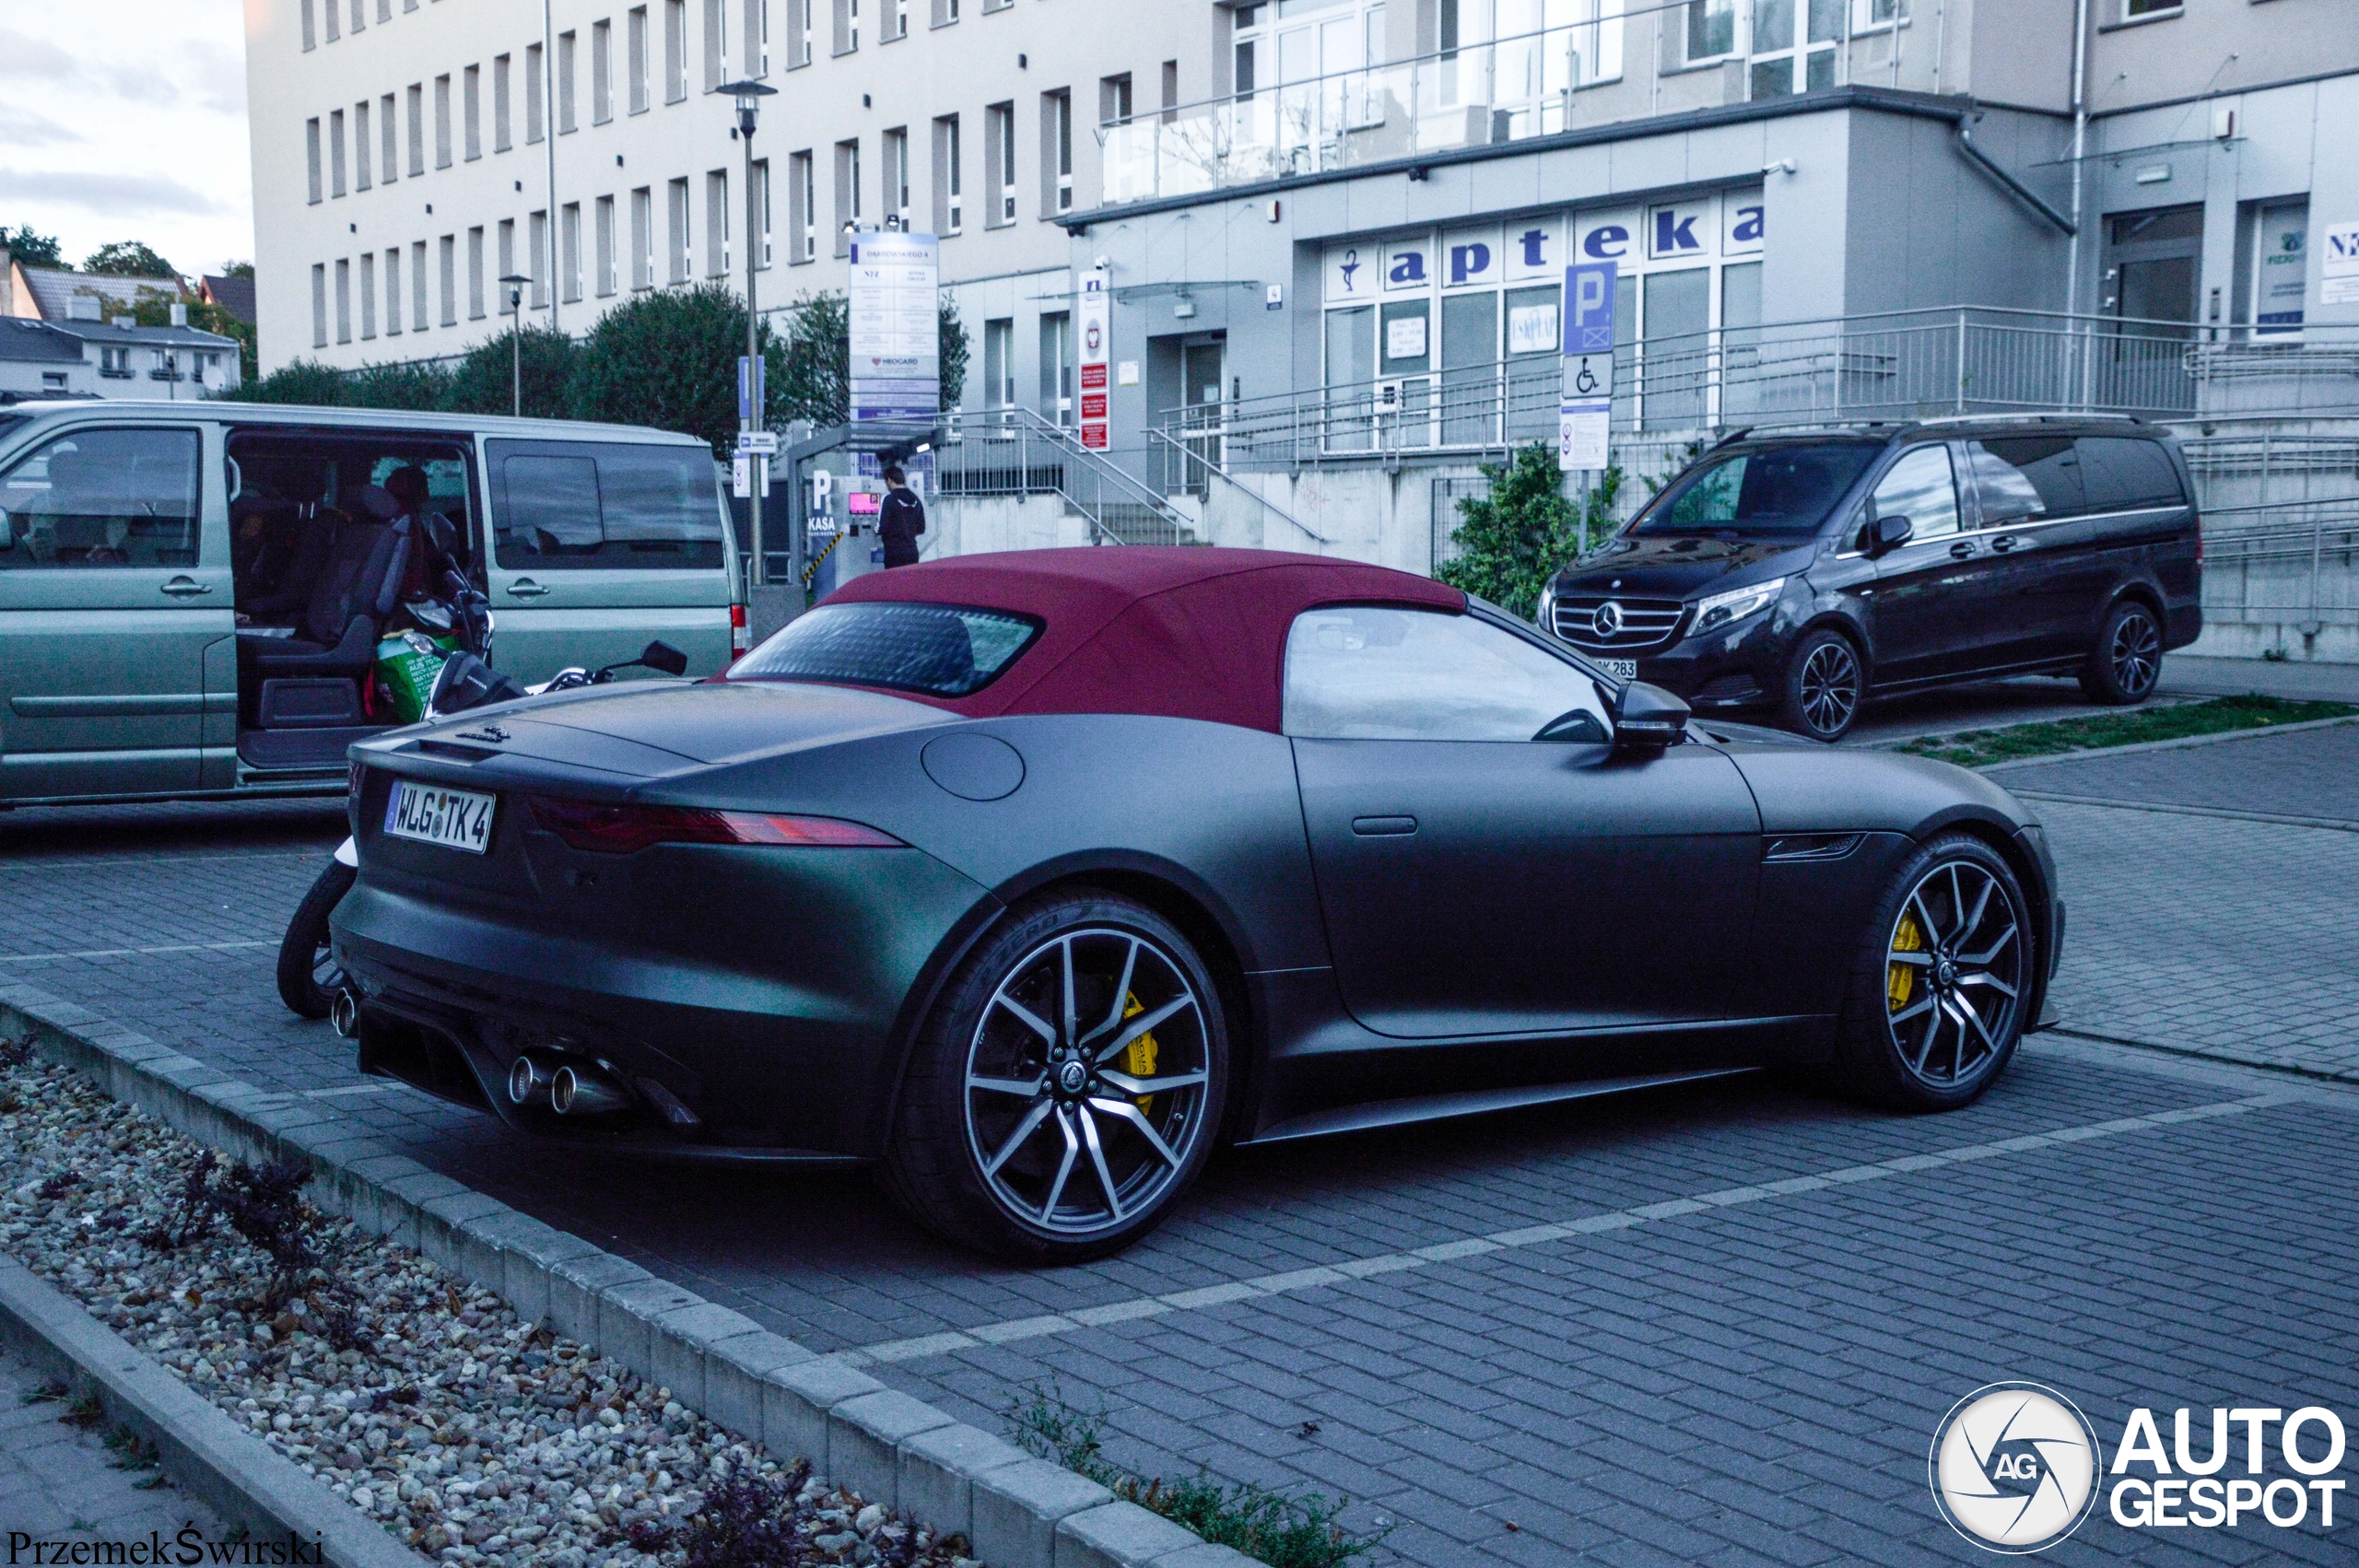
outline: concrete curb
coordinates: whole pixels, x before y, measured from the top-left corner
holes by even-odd
[[[242,1427],[14,1258],[0,1258],[0,1331],[44,1372],[64,1380],[76,1394],[95,1393],[109,1419],[158,1447],[164,1474],[263,1543],[286,1537],[338,1568],[425,1568],[428,1562]]]
[[[313,1200],[501,1295],[519,1311],[599,1349],[740,1437],[761,1442],[774,1456],[808,1457],[817,1474],[969,1540],[972,1553],[996,1568],[1249,1568],[1252,1559],[1207,1542],[1097,1485],[897,1391],[835,1357],[821,1355],[604,1250],[429,1170],[353,1118],[318,1102],[261,1090],[70,1002],[27,986],[0,987],[0,1036],[31,1036],[37,1052],[89,1076],[108,1094],[235,1159],[305,1161],[314,1172]],[[418,1561],[370,1525],[409,1568]]]

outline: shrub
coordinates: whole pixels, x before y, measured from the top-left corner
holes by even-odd
[[[513,370],[521,358],[521,414],[527,417],[559,418],[570,416],[569,386],[578,349],[564,331],[537,324],[485,340],[467,353],[452,373],[440,406],[450,412],[506,415],[515,410]]]
[[[1482,464],[1489,493],[1457,502],[1462,521],[1451,536],[1465,554],[1436,569],[1437,578],[1528,619],[1535,614],[1539,593],[1555,572],[1583,551],[1590,533],[1611,532],[1623,474],[1618,466],[1607,468],[1590,488],[1584,509],[1565,496],[1554,450],[1546,443],[1534,442],[1513,451],[1506,464]]]
[[[568,396],[573,416],[691,433],[706,440],[717,455],[725,455],[737,429],[736,367],[745,346],[746,316],[739,296],[718,282],[644,295],[604,316],[575,356]],[[769,380],[780,380],[781,359],[770,350]]]
[[[319,362],[297,359],[257,380],[247,380],[237,390],[217,394],[225,400],[264,404],[336,406],[346,404],[346,373]]]

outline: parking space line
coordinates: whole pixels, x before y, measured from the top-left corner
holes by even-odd
[[[252,940],[115,949],[0,955],[0,964],[31,963],[229,951],[276,946],[279,942],[264,940]]]
[[[315,860],[323,852],[334,849],[333,845],[323,843],[314,848],[275,851],[238,851],[173,855],[144,855],[130,851],[119,856],[76,860],[0,861],[0,874],[72,870],[147,869],[158,865],[293,859]]]
[[[2242,1114],[2315,1097],[2309,1091],[2289,1089],[2214,1103],[1981,1142],[1745,1187],[1720,1189],[1638,1207],[1430,1245],[1423,1247],[1069,1311],[882,1342],[835,1353],[850,1365],[888,1363],[1283,1293],[1482,1255],[1634,1227],[1685,1215],[1946,1166]]]

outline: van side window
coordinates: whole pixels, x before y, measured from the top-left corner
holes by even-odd
[[[1956,533],[1959,527],[1959,511],[1952,462],[1946,444],[1917,447],[1905,452],[1876,486],[1872,497],[1872,515],[1878,519],[1899,516],[1910,519],[1913,543]]]
[[[2083,509],[2080,468],[2073,440],[2069,437],[2033,436],[1992,439],[1969,444],[1969,461],[1981,504],[1983,527],[2039,518],[2070,516]]]
[[[493,532],[495,556],[504,569],[534,571],[628,568],[715,568],[722,564],[722,536],[717,472],[709,453],[697,448],[606,443],[493,440],[488,445],[496,497]]]
[[[199,537],[199,438],[191,429],[122,429],[75,430],[43,445],[0,474],[0,569],[187,567],[197,564]]]
[[[2083,437],[2076,442],[2087,509],[2097,512],[2182,506],[2186,500],[2176,467],[2159,442],[2133,438]]]

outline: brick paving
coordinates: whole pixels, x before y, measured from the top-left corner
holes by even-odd
[[[1978,1558],[1931,1511],[1924,1450],[1942,1410],[1971,1387],[2003,1377],[2047,1380],[2082,1402],[2110,1445],[2130,1406],[2237,1404],[2359,1406],[2351,1231],[2359,1211],[2359,1099],[2339,1089],[2039,1036],[1982,1104],[1945,1117],[1889,1117],[1761,1077],[1226,1156],[1167,1227],[1124,1257],[1081,1269],[1022,1272],[988,1264],[915,1233],[858,1176],[613,1165],[510,1138],[484,1119],[354,1077],[347,1047],[279,1009],[269,979],[279,926],[342,829],[335,810],[288,804],[0,816],[0,979],[62,994],[259,1082],[337,1097],[421,1160],[821,1349],[841,1351],[1328,1267],[1335,1280],[1145,1317],[896,1359],[872,1371],[991,1429],[1026,1388],[1052,1381],[1077,1402],[1104,1404],[1113,1456],[1142,1469],[1316,1487],[1353,1497],[1353,1523],[1391,1529],[1379,1562],[1953,1562]],[[2337,1068],[2358,990],[2359,834],[2156,812],[2046,803],[2073,916],[2059,1003],[2075,1029],[2217,1054]],[[2100,1516],[2053,1555],[2058,1561],[2341,1560],[2337,1537],[2306,1529],[2130,1532]],[[2260,1108],[1818,1186],[1795,1177],[2246,1098],[2275,1088],[2294,1096]],[[1507,1229],[1572,1223],[1567,1235],[1493,1250],[1453,1246]],[[1696,1195],[1790,1181],[1795,1189],[1745,1203],[1684,1208]],[[1429,1266],[1351,1277],[1363,1259],[1441,1248]],[[2306,741],[2292,735],[2146,757],[2184,759]],[[1583,1231],[1582,1217],[1652,1211],[1646,1223]],[[2308,762],[2286,766],[2286,788],[2310,789]]]
[[[225,1527],[210,1509],[167,1482],[157,1484],[154,1469],[118,1468],[121,1456],[104,1446],[104,1429],[85,1430],[61,1421],[67,1406],[43,1395],[43,1379],[14,1348],[0,1343],[0,1541],[7,1541],[11,1562],[31,1563],[34,1552],[8,1539],[19,1533],[39,1541],[148,1542],[152,1532],[178,1552],[177,1533],[192,1523],[207,1540],[222,1540]]]

